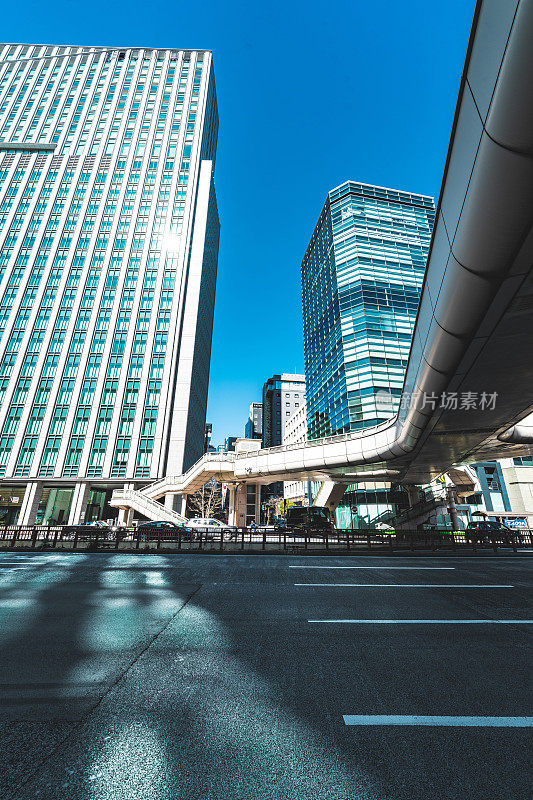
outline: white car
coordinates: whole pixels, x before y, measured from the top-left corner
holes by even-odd
[[[185,523],[185,527],[201,532],[206,534],[206,536],[213,537],[222,532],[225,539],[232,538],[236,530],[236,529],[214,518],[191,518]]]

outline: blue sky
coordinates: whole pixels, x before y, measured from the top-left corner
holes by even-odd
[[[90,45],[131,45],[155,47],[209,48],[213,50],[220,120],[216,183],[222,229],[212,355],[208,418],[213,424],[213,442],[221,442],[226,435],[242,435],[250,401],[260,400],[262,383],[273,373],[303,371],[300,275],[302,257],[328,190],[350,179],[434,195],[438,194],[475,0],[448,0],[444,4],[421,0],[328,0],[271,0],[267,4],[241,0],[191,0],[187,2],[134,2],[94,0],[90,3],[60,0],[47,7],[32,1],[25,4],[23,15],[18,4],[7,4],[2,13],[3,41]]]

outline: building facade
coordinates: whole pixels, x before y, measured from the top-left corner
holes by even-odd
[[[262,416],[263,410],[262,403],[257,403],[255,402],[250,405],[249,417],[245,425],[244,434],[246,439],[262,439]]]
[[[284,443],[287,423],[292,414],[300,408],[305,402],[305,375],[284,373],[273,376],[266,381],[263,387],[262,447],[275,447]],[[277,481],[263,487],[262,492],[262,500],[266,501],[272,497],[283,497],[283,482]]]
[[[305,364],[309,439],[338,434],[375,425],[392,416],[398,408],[434,221],[434,203],[431,197],[349,181],[329,192],[301,265]]]
[[[1,486],[21,495],[18,522],[79,520],[115,515],[105,505],[114,484],[147,482],[188,468],[203,452],[218,249],[219,223],[213,178],[218,124],[217,105],[211,52],[203,51],[7,45],[0,47],[0,474]]]
[[[287,420],[285,428],[285,433],[284,444],[299,444],[307,442],[307,409],[305,401]],[[311,494],[312,490],[310,481],[284,481],[283,488],[283,495],[285,500],[298,504],[306,506],[310,505],[312,501]]]
[[[431,197],[349,181],[329,192],[303,259],[301,267],[308,435],[310,439],[344,433],[376,425],[394,415],[399,403],[434,221],[434,202]],[[343,528],[371,526],[380,522],[404,503],[402,491],[391,491],[386,484],[369,483],[349,487],[336,513],[336,524]]]
[[[280,445],[285,441],[285,433],[287,422],[294,412],[302,407],[306,399],[306,384],[304,375],[283,373],[273,376],[266,381],[263,387],[263,420],[262,447],[272,447]]]

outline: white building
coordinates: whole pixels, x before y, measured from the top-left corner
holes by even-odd
[[[302,443],[307,442],[307,409],[305,401],[285,422],[284,440],[283,444]],[[307,481],[285,481],[283,485],[284,499],[305,505],[309,505],[311,500],[310,496],[311,482]]]
[[[19,499],[18,522],[74,521],[115,514],[106,505],[113,485],[146,483],[166,474],[179,474],[202,455],[217,267],[219,224],[213,179],[218,123],[216,96],[211,52],[203,51],[16,45],[0,45],[0,486]]]

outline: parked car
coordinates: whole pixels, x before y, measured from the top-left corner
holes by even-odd
[[[481,520],[469,522],[465,531],[465,536],[468,541],[481,544],[486,543],[491,543],[494,538],[497,541],[503,541],[504,544],[511,545],[516,536],[516,533],[500,522],[489,520]]]
[[[230,540],[235,536],[237,529],[219,520],[212,518],[191,518],[185,523],[187,528],[199,538],[200,532],[208,538],[220,538],[221,532],[225,540]]]
[[[73,538],[77,535],[78,539],[103,540],[110,538],[114,538],[116,534],[116,528],[101,520],[97,520],[90,523],[83,523],[63,526],[60,539],[69,539]]]
[[[168,521],[146,521],[138,524],[137,527],[141,541],[172,540],[177,540],[181,531],[182,540],[190,539],[190,533],[184,526]]]
[[[316,506],[306,507],[293,506],[288,508],[286,520],[288,529],[295,535],[304,535],[325,536],[335,532],[335,529],[332,523],[329,508]]]

